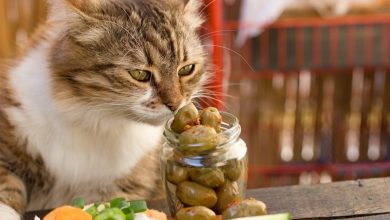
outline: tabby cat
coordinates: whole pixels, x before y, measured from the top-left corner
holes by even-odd
[[[205,52],[196,33],[203,20],[199,15],[200,1],[196,0],[51,0],[48,21],[34,38],[31,45],[12,68],[0,74],[0,220],[19,220],[26,210],[45,209],[68,203],[75,197],[85,198],[87,202],[108,200],[120,196],[132,199],[140,198],[145,199],[156,198],[164,194],[160,180],[158,155],[162,140],[163,123],[181,106],[188,102],[201,90],[209,75],[205,69]]]

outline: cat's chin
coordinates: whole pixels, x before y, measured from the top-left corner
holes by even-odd
[[[169,111],[166,111],[162,112],[148,112],[136,113],[129,117],[130,120],[135,120],[135,121],[144,123],[152,125],[157,126],[163,125],[166,121],[172,117],[173,117],[173,113]]]
[[[164,119],[164,120],[159,119],[155,119],[149,118],[151,119],[145,119],[139,122],[142,122],[150,125],[157,126],[162,126],[169,118]]]

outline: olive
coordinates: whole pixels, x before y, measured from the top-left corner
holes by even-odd
[[[176,214],[175,219],[178,220],[214,220],[216,219],[216,215],[213,211],[206,207],[202,206],[192,206],[194,207],[189,207],[180,209]]]
[[[203,109],[200,114],[200,122],[203,126],[204,125],[214,128],[218,134],[221,130],[221,126],[222,118],[218,110],[219,109],[217,109],[213,107],[209,107],[204,109]]]
[[[213,128],[201,125],[196,125],[181,133],[179,137],[179,142],[182,148],[182,149],[197,152],[205,151],[213,149],[218,145],[218,136],[216,132]]]
[[[219,169],[217,168],[191,168],[189,172],[190,177],[193,181],[208,187],[213,188],[217,187],[223,184],[225,181],[224,173]]]
[[[166,176],[167,180],[174,184],[177,184],[184,181],[188,179],[188,173],[187,168],[181,166],[172,161],[168,161],[167,163],[166,172]]]
[[[235,159],[227,161],[227,163],[223,168],[223,170],[228,179],[232,180],[230,181],[235,181],[240,177],[242,170],[242,161],[241,161],[237,159]]]
[[[230,219],[244,217],[254,216],[263,215],[267,214],[266,209],[266,205],[262,202],[255,199],[246,199],[244,200],[231,206],[225,210],[222,214],[223,220]]]
[[[174,117],[174,119],[171,125],[171,129],[176,133],[180,133],[189,128],[192,126],[200,124],[199,123],[199,116],[197,108],[195,107],[193,103],[190,103],[179,109],[177,113]]]
[[[216,205],[216,209],[221,213],[228,207],[228,205],[232,203],[232,202],[236,202],[240,200],[241,199],[238,184],[237,186],[237,182],[231,182],[227,180],[222,186],[217,189],[217,194],[218,200]]]
[[[198,205],[205,206],[210,208],[214,206],[217,202],[217,198],[216,194],[214,190],[207,187],[201,185],[197,183],[188,181],[184,181],[178,185],[176,192],[177,197],[185,204],[192,206],[196,206]]]

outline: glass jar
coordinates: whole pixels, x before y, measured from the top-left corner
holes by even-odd
[[[200,205],[208,207],[215,211],[218,214],[222,213],[230,203],[239,200],[244,197],[246,187],[247,175],[247,148],[245,142],[240,138],[241,128],[237,118],[233,115],[225,112],[221,112],[222,119],[221,130],[215,137],[218,141],[215,147],[210,150],[209,143],[205,143],[182,147],[179,140],[180,135],[172,131],[170,128],[173,118],[166,123],[164,131],[165,142],[162,149],[161,156],[161,168],[163,181],[165,188],[166,196],[171,215],[174,216],[180,208]],[[202,148],[202,145],[207,145],[207,148]],[[209,149],[207,150],[198,150],[200,149]]]

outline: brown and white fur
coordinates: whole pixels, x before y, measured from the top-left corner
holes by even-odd
[[[0,73],[0,220],[19,220],[26,210],[51,208],[68,203],[75,197],[82,197],[89,202],[107,200],[114,197],[123,196],[129,199],[148,199],[161,197],[163,193],[160,178],[158,154],[162,139],[163,123],[182,105],[190,100],[201,88],[208,76],[205,70],[205,53],[196,32],[202,21],[198,14],[200,3],[194,0],[52,0],[48,20],[41,32],[36,36],[31,46],[14,66]],[[133,69],[147,70],[153,75],[148,82],[137,81],[128,73]],[[189,63],[196,66],[190,75],[179,77],[178,70]]]

